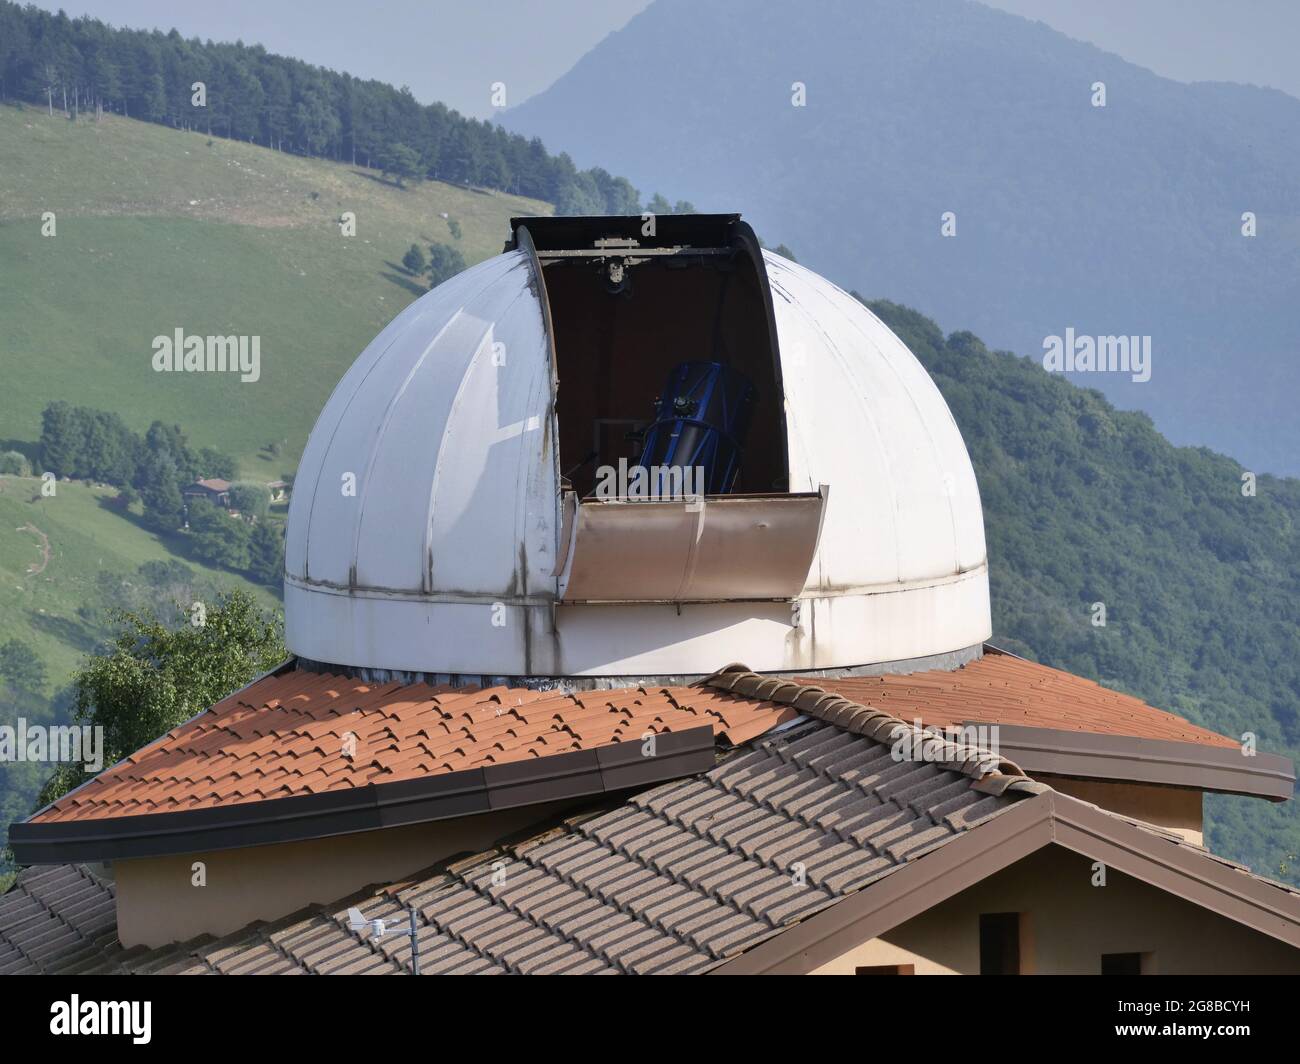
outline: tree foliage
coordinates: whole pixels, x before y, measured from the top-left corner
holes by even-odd
[[[249,541],[249,573],[256,580],[266,585],[279,586],[283,580],[284,538],[282,526],[271,521],[262,521],[253,527]]]
[[[419,155],[405,144],[398,143],[390,146],[383,151],[377,160],[380,166],[383,176],[394,176],[399,187],[404,187],[404,180],[418,178],[422,171]]]
[[[210,447],[193,452],[181,427],[155,420],[143,438],[132,431],[116,413],[73,405],[61,400],[50,403],[43,412],[40,451],[44,468],[69,478],[97,480],[117,486],[131,485],[141,490],[158,477],[161,466],[167,466],[181,482],[189,483],[201,476],[231,478],[236,474],[236,462],[229,455]]]
[[[203,499],[192,499],[189,504],[188,520],[190,531],[190,547],[195,558],[210,566],[223,567],[238,571],[248,569],[251,560],[249,551],[250,527],[243,521],[230,515],[223,509]]]
[[[27,456],[17,450],[8,450],[0,453],[0,475],[31,476],[32,468]]]
[[[183,488],[201,477],[233,478],[238,470],[234,458],[209,446],[194,452],[181,426],[154,421],[143,438],[132,432],[116,414],[56,401],[48,405],[43,413],[40,447],[44,467],[61,476],[92,479],[137,491],[143,504],[145,520],[151,528],[163,533],[174,532],[184,521]]]
[[[12,638],[0,646],[0,677],[11,686],[27,692],[38,693],[46,686],[46,669],[43,661],[30,645],[16,638]]]
[[[73,678],[73,717],[77,723],[104,728],[104,765],[112,764],[212,705],[286,658],[280,619],[261,612],[251,597],[237,590],[208,605],[201,624],[194,624],[193,608],[179,609],[169,624],[150,612],[123,611],[117,615],[118,630],[107,653],[91,658]],[[63,765],[47,783],[37,803],[43,805],[85,781],[84,769],[79,765]]]
[[[436,287],[465,269],[467,264],[459,250],[451,246],[439,243],[435,243],[430,246],[428,263],[426,270],[430,280],[430,288]]]
[[[424,273],[427,268],[427,261],[423,252],[417,244],[412,244],[403,257],[402,263],[404,268],[412,275],[418,276]]]
[[[270,494],[267,488],[260,484],[245,482],[232,484],[229,494],[231,507],[247,520],[254,521],[265,517],[268,511],[270,500]]]

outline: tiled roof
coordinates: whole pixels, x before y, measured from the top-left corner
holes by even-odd
[[[1227,748],[1240,746],[1238,742],[1196,725],[1176,715],[1151,706],[1134,697],[1105,688],[1090,680],[988,648],[983,657],[952,671],[937,670],[886,676],[800,679],[880,709],[910,722],[918,718],[925,726],[950,727],[970,722],[1033,727],[1175,741]]]
[[[708,796],[683,782],[665,784],[613,810],[570,822],[528,840],[270,922],[259,922],[219,939],[208,936],[165,947],[124,949],[116,943],[110,888],[81,865],[26,869],[0,906],[0,974],[405,974],[410,972],[409,938],[394,934],[378,940],[348,928],[347,908],[357,906],[367,920],[380,919],[404,931],[411,903],[417,909],[423,974],[533,974],[703,973],[844,898],[857,876],[867,888],[895,869],[943,845],[917,841],[926,831],[879,830],[868,851],[897,834],[899,860],[873,874],[866,863],[843,864],[841,886],[827,902],[815,885],[798,901],[786,876],[771,877],[759,854],[799,845],[789,825],[764,824],[767,812],[796,806],[801,788],[811,810],[817,791],[786,765],[767,775],[749,764],[752,799],[766,776],[769,791],[749,821],[711,804]],[[1164,829],[1102,810],[1096,812],[1276,893],[1276,910],[1294,913],[1300,905],[1300,890],[1258,875]],[[959,830],[981,827],[1006,811],[1012,795],[981,797],[949,822]],[[77,887],[91,880],[111,901],[93,919],[76,921]],[[778,738],[792,745],[836,729],[813,728]],[[707,864],[715,844],[725,851],[716,870]],[[836,859],[831,853],[816,868],[824,885],[826,867]],[[735,793],[724,788],[713,802],[723,803]],[[84,927],[68,935],[69,917]],[[31,905],[32,894],[44,895],[44,904]],[[786,812],[798,826],[807,820]]]
[[[0,896],[0,974],[35,974],[56,969],[68,971],[88,960],[99,964],[105,956],[117,949],[115,899],[112,884],[82,865],[38,866],[24,870],[10,890]]]
[[[38,824],[212,808],[424,778],[473,768],[602,747],[651,733],[678,732],[708,724],[729,743],[740,743],[795,715],[794,710],[709,689],[681,687],[643,687],[566,694],[512,687],[487,688],[369,683],[341,676],[292,669],[264,679],[235,694],[111,768],[31,819]],[[353,750],[348,750],[348,734],[355,737]]]
[[[569,694],[516,687],[481,688],[369,682],[291,668],[242,690],[123,761],[32,819],[35,824],[214,808],[429,777],[466,769],[601,747],[653,732],[677,732],[707,724],[730,744],[740,744],[791,718],[793,710],[709,688],[651,686]],[[1230,749],[1233,741],[1097,683],[990,649],[984,657],[955,670],[872,677],[804,680],[908,721],[918,719],[928,726],[951,726],[973,721],[1172,740]],[[348,735],[355,736],[355,750],[347,749]]]
[[[106,946],[101,907],[109,889],[78,866],[23,872],[12,894],[0,900],[0,945],[12,971],[223,974],[397,974],[411,970],[409,940],[397,933],[378,940],[348,927],[347,907],[404,929],[408,904],[417,909],[421,965],[424,973],[695,973],[709,971],[850,897],[863,898],[870,887],[987,824],[996,837],[1001,816],[1032,796],[1087,807],[1021,775],[1008,761],[915,729],[890,715],[820,689],[735,669],[709,679],[709,684],[798,710],[802,718],[750,743],[701,776],[654,786],[619,804],[578,816],[520,842],[436,867],[406,880],[233,933],[155,949]],[[1300,894],[1205,852],[1172,833],[1097,810],[1208,867],[1222,865],[1278,892],[1280,910],[1295,911]],[[896,761],[890,746],[906,733],[920,744],[919,760]],[[75,921],[62,905],[81,906]]]
[[[702,972],[1007,809],[1013,796],[980,793],[969,776],[935,766],[893,762],[886,746],[818,722],[763,741],[759,748],[734,757],[700,779],[678,781],[651,789],[608,812],[575,822],[506,850],[485,853],[391,890],[352,899],[223,938],[152,951],[111,951],[102,958],[101,971],[250,972],[397,972],[409,966],[409,940],[395,934],[377,942],[348,930],[345,908],[356,903],[368,919],[385,918],[401,926],[405,905],[414,903],[420,915],[423,972],[632,973]],[[804,864],[803,882],[796,882],[796,861]]]
[[[94,970],[163,972],[399,972],[410,965],[409,940],[397,934],[376,942],[347,928],[346,908],[356,904],[367,918],[399,922],[408,903],[418,910],[423,972],[690,973],[706,971],[1008,810],[1016,799],[1046,790],[980,751],[924,735],[928,760],[898,762],[889,745],[909,725],[824,693],[783,684],[784,697],[796,697],[809,718],[754,743],[696,779],[678,780],[643,792],[612,809],[572,820],[524,842],[442,867],[391,888],[246,929],[220,940],[206,939],[156,950],[106,950]]]

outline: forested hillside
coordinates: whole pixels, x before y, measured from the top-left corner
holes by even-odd
[[[989,350],[969,331],[945,336],[933,321],[893,302],[867,304],[904,340],[936,380],[962,431],[979,480],[989,546],[995,642],[1023,656],[1098,680],[1232,737],[1254,732],[1260,748],[1300,759],[1300,480],[1262,476],[1251,486],[1240,463],[1205,449],[1172,446],[1143,414],[1118,411],[1096,391],[1082,389],[1046,372],[1032,360]],[[1293,802],[1275,806],[1257,799],[1214,796],[1207,800],[1207,842],[1212,849],[1273,874],[1300,849],[1300,823]],[[1105,626],[1092,624],[1097,602],[1105,604]],[[1286,878],[1299,883],[1292,857]]]
[[[57,14],[0,0],[0,99],[21,99],[70,115],[92,118],[103,111],[303,154],[372,167],[400,177],[423,177],[504,191],[552,203],[560,213],[639,213],[639,195],[629,183],[597,167],[579,173],[567,155],[550,156],[540,140],[506,133],[499,125],[468,119],[438,103],[421,105],[408,90],[327,70],[253,46],[182,39],[179,33],[112,28],[97,20]]]

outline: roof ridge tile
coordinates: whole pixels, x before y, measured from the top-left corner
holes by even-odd
[[[763,676],[738,663],[700,680],[698,684],[792,706],[804,713],[848,731],[891,746],[903,739],[918,745],[921,760],[953,769],[980,781],[987,780],[990,787],[1000,786],[994,780],[1005,780],[996,793],[1031,794],[1040,792],[1011,786],[1015,783],[1035,783],[1016,764],[978,746],[954,742],[883,711],[835,694],[813,684]]]

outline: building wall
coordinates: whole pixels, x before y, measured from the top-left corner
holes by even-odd
[[[391,882],[458,854],[482,852],[497,840],[533,824],[546,822],[572,803],[552,803],[456,819],[286,844],[114,862],[112,871],[116,883],[118,936],[123,945],[155,947],[205,934],[225,935],[258,920],[271,921],[312,904],[330,904],[369,885]],[[206,885],[195,886],[195,862],[203,862]]]
[[[1051,845],[875,939],[867,941],[816,969],[813,974],[853,974],[859,965],[914,964],[916,974],[977,974],[979,970],[979,916],[984,913],[1021,912],[1021,974],[1099,974],[1103,953],[1143,953],[1142,974],[1300,974],[1300,951],[1109,868],[1105,886],[1093,886],[1092,860]]]
[[[1172,830],[1196,845],[1203,845],[1203,792],[1194,789],[1144,784],[1077,779],[1033,772],[1033,778],[1059,791],[1113,812]]]

